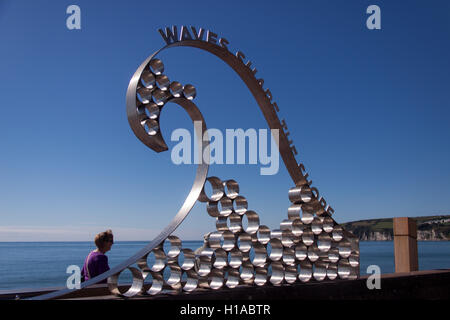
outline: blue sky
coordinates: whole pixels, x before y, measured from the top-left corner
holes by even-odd
[[[186,25],[208,29],[229,40],[231,51],[240,50],[249,57],[280,107],[280,119],[285,118],[299,154],[297,159],[304,163],[315,185],[334,210],[337,222],[386,217],[448,214],[450,210],[450,60],[450,3],[446,1],[234,1],[225,2],[199,1],[0,1],[0,109],[0,241],[67,240],[90,240],[98,232],[111,227],[119,240],[150,240],[172,219],[189,191],[196,170],[193,165],[176,166],[170,160],[170,152],[158,154],[145,147],[132,133],[125,114],[125,94],[130,77],[145,58],[164,45],[157,28]],[[193,48],[173,48],[161,54],[169,79],[196,85],[198,96],[195,101],[205,117],[209,128],[268,128],[256,103],[237,75],[216,57]],[[208,174],[237,180],[250,208],[259,213],[262,224],[275,228],[287,217],[288,191],[293,185],[284,167],[275,176],[260,176],[258,165],[212,165]],[[175,233],[186,240],[201,239],[203,234],[216,228],[214,219],[208,216],[204,204],[199,203]],[[176,128],[191,128],[190,119],[180,108],[170,107],[160,117],[166,137]],[[81,7],[81,30],[68,30],[66,8],[73,3]],[[381,7],[381,30],[368,30],[366,9],[371,3]]]

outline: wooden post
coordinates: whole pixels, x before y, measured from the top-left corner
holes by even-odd
[[[395,272],[409,272],[418,270],[418,261],[417,238],[417,226],[415,220],[407,217],[402,217],[398,218],[393,218],[394,240],[395,268]]]

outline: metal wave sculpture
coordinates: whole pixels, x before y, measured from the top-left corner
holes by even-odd
[[[138,68],[129,83],[126,99],[128,121],[135,135],[147,146],[158,153],[168,150],[159,126],[159,116],[165,105],[171,102],[184,108],[193,122],[198,121],[203,125],[196,127],[196,142],[198,146],[199,159],[204,159],[197,167],[196,176],[190,192],[184,203],[168,226],[144,248],[122,263],[108,271],[81,284],[81,289],[106,279],[111,293],[124,297],[132,297],[138,295],[155,295],[169,288],[176,292],[191,292],[199,288],[218,289],[224,287],[232,288],[242,285],[291,284],[297,281],[306,282],[312,280],[356,279],[359,275],[359,241],[355,236],[344,230],[332,217],[333,211],[309,180],[303,164],[298,164],[295,158],[297,151],[288,136],[286,121],[278,118],[279,109],[269,89],[263,89],[264,80],[256,77],[257,69],[251,67],[251,61],[244,62],[245,56],[240,50],[234,54],[228,49],[229,41],[208,30],[182,27],[178,34],[177,26],[159,31],[167,45],[146,59]],[[216,177],[207,177],[208,169],[209,146],[200,133],[206,131],[206,123],[201,113],[193,101],[197,92],[193,85],[171,81],[164,73],[164,63],[155,56],[163,50],[179,46],[187,46],[201,49],[211,53],[227,63],[241,78],[254,96],[270,128],[279,130],[278,148],[284,163],[295,185],[287,192],[292,205],[288,209],[287,218],[281,221],[279,229],[272,230],[261,224],[257,213],[248,209],[247,199],[239,194],[239,184],[234,180],[222,180]],[[207,214],[216,219],[216,231],[204,235],[204,245],[195,251],[182,247],[182,241],[172,234],[187,216],[197,200],[206,203]],[[126,269],[130,269],[134,281],[128,291],[120,292],[118,285],[119,274]],[[38,296],[33,299],[51,299],[63,296],[75,290],[65,289]],[[211,184],[213,194],[207,195],[205,191],[205,183]],[[247,221],[246,227],[243,223],[245,217]]]

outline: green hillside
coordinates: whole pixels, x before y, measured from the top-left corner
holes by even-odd
[[[360,238],[360,240],[393,240],[393,225],[392,218],[387,218],[385,219],[377,219],[363,220],[345,223],[342,224],[344,228]],[[429,240],[433,241],[442,240],[450,240],[450,215],[441,215],[437,216],[413,217],[416,220],[418,232],[418,240]]]

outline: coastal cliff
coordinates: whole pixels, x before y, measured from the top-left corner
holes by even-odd
[[[347,230],[358,236],[361,241],[393,241],[393,223],[391,218],[387,219],[379,219],[363,220],[345,223],[341,225]],[[446,241],[450,240],[450,215],[443,215],[441,216],[413,217],[417,224],[418,240],[421,241]]]

